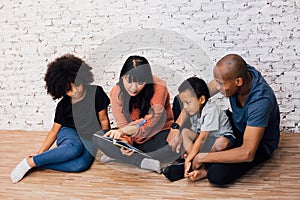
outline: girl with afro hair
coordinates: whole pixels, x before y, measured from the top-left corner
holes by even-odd
[[[90,85],[94,79],[91,70],[92,68],[81,59],[72,55],[68,54],[60,57],[48,64],[48,68],[44,79],[46,83],[47,93],[51,95],[53,99],[61,99],[57,104],[54,121],[53,125],[41,147],[38,152],[30,155],[21,161],[12,172],[10,176],[13,183],[15,183],[21,180],[28,171],[33,168],[40,168],[49,169],[66,172],[80,172],[88,169],[94,161],[95,154],[97,149],[92,145],[92,135],[101,130],[105,131],[111,129],[107,112],[107,108],[110,102],[109,98],[103,90],[101,86]],[[56,140],[57,146],[51,149],[50,148]]]

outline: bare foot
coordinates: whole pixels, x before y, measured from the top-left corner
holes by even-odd
[[[207,170],[203,168],[205,167],[200,167],[202,168],[195,170],[190,173],[188,178],[192,181],[196,181],[207,177]]]

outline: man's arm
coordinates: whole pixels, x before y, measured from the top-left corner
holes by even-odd
[[[217,81],[216,83],[215,79],[212,80],[207,84],[209,91],[211,97],[218,93],[219,92],[217,88]]]
[[[242,146],[235,148],[218,152],[204,153],[199,153],[194,159],[193,164],[193,168],[195,168],[203,163],[232,163],[249,162],[253,161],[254,158],[258,147],[263,136],[265,129],[266,128],[261,127],[257,127],[247,126],[244,133],[243,142]]]

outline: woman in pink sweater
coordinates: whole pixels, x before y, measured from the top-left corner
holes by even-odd
[[[115,139],[124,141],[151,156],[147,157],[137,153],[117,147],[111,143],[94,136],[94,140],[98,147],[107,157],[135,165],[141,168],[151,170],[160,173],[161,171],[160,162],[168,162],[176,159],[180,155],[173,152],[169,146],[167,140],[174,119],[170,103],[170,97],[165,82],[157,77],[153,76],[149,63],[146,58],[139,56],[130,56],[125,62],[121,71],[119,81],[112,89],[110,93],[111,107],[114,118],[117,123],[118,129],[107,132],[104,136],[110,137]],[[146,123],[137,125],[141,120],[146,120]],[[100,159],[103,161],[106,159]]]

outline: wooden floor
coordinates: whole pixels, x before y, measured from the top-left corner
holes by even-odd
[[[20,182],[16,184],[11,183],[9,176],[11,171],[25,156],[38,150],[47,132],[4,131],[0,131],[0,153],[1,157],[0,168],[0,199],[91,199],[160,199],[265,199],[300,199],[300,133],[288,134],[282,134],[279,148],[275,153],[273,158],[266,163],[250,171],[243,177],[227,187],[219,188],[212,186],[206,179],[198,182],[191,182],[185,179],[175,182],[170,182],[162,175],[117,163],[102,164],[96,160],[89,171],[81,173],[66,173],[48,170],[36,170],[30,173]]]

